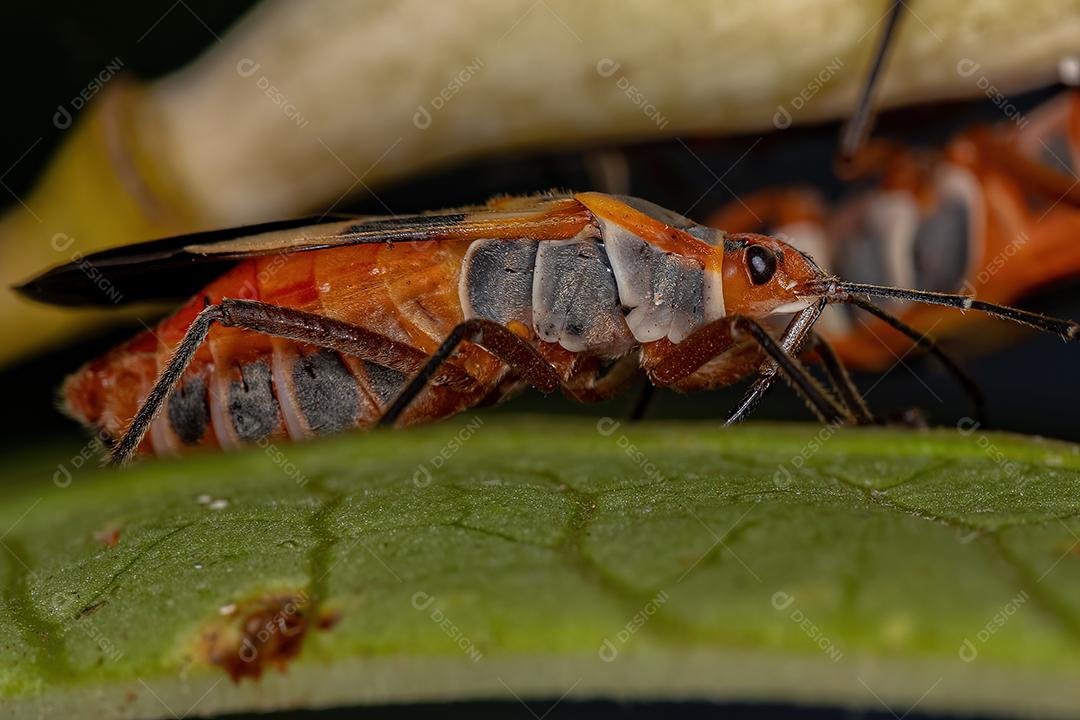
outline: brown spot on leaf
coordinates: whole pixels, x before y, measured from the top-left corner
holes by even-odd
[[[340,621],[342,616],[340,610],[325,610],[320,614],[317,625],[320,630],[328,630],[332,628]]]
[[[341,614],[315,616],[310,600],[304,591],[295,594],[270,596],[236,604],[236,609],[223,620],[223,624],[216,624],[203,633],[207,661],[223,668],[236,684],[247,676],[257,680],[268,666],[286,672],[288,663],[300,653],[305,638],[312,626],[324,630],[333,626]]]

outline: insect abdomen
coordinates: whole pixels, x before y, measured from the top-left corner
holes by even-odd
[[[163,455],[196,446],[229,447],[285,436],[295,439],[332,434],[349,428],[373,424],[407,378],[391,369],[345,357],[334,351],[310,349],[289,341],[276,342],[267,353],[246,356],[242,364],[221,366],[205,362],[191,366],[153,424],[141,450]],[[147,394],[159,370],[158,351],[134,351],[126,346],[70,377],[63,390],[68,413],[114,439],[119,436]],[[119,384],[128,385],[129,392],[117,392]]]
[[[174,315],[70,376],[64,387],[64,403],[69,414],[114,439],[122,434],[197,312],[225,297],[259,300],[339,319],[379,332],[429,353],[462,318],[454,290],[460,259],[453,255],[413,268],[409,251],[368,246],[245,261],[214,283]],[[174,453],[193,446],[228,447],[286,437],[294,439],[332,434],[351,427],[367,427],[375,423],[407,380],[405,373],[352,356],[246,330],[214,326],[139,449],[145,453]],[[480,381],[475,388],[436,388],[423,396],[416,414],[431,418],[447,416],[476,401],[488,388]],[[474,357],[469,371],[494,382],[498,362]]]

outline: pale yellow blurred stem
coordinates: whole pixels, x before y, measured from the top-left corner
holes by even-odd
[[[134,84],[114,79],[70,131],[32,193],[13,204],[0,223],[0,364],[5,364],[33,350],[80,335],[134,311],[96,310],[53,307],[25,300],[10,288],[50,267],[75,260],[91,252],[136,240],[192,231],[201,224],[188,202],[179,196],[167,170],[160,168],[155,153],[160,146],[159,126],[145,102],[145,96]],[[101,289],[105,297],[116,290],[105,284]]]
[[[24,208],[15,203],[0,225],[0,283],[8,285],[81,252],[194,229],[271,219],[321,209],[409,174],[470,156],[525,146],[577,146],[597,142],[744,131],[774,131],[786,113],[794,124],[847,115],[887,5],[884,0],[489,0],[274,0],[263,3],[193,64],[137,93],[113,80],[72,129]],[[908,0],[909,11],[879,96],[885,106],[941,97],[979,97],[992,85],[1005,93],[1052,82],[1059,59],[1080,47],[1080,0]],[[0,364],[92,326],[106,315],[29,305],[0,290]],[[54,251],[51,240],[58,232],[74,240],[63,252]]]
[[[783,107],[794,124],[849,114],[887,7],[886,0],[503,0],[344,0],[299,3],[275,0],[264,3],[193,65],[156,85],[153,91],[168,125],[177,177],[204,209],[222,221],[257,220],[325,206],[340,198],[448,161],[523,145],[561,146],[692,134],[774,130],[774,119]],[[990,83],[1006,93],[1054,81],[1059,58],[1080,48],[1080,1],[1070,0],[906,0],[909,10],[879,95],[885,106],[939,97],[978,97]]]

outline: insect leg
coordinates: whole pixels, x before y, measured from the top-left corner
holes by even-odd
[[[561,390],[569,398],[580,403],[593,403],[605,401],[622,394],[625,390],[643,377],[640,365],[640,358],[635,352],[620,358],[602,370],[598,369],[589,374],[575,372],[570,381],[560,380]]]
[[[299,310],[248,300],[223,299],[220,304],[207,306],[191,324],[121,439],[111,452],[111,464],[122,464],[130,460],[154,420],[178,383],[189,363],[215,323],[307,343],[359,357],[404,373],[414,373],[424,366],[428,356],[421,350],[355,325]],[[467,374],[450,365],[445,372],[449,381],[467,379]]]
[[[639,357],[634,353],[621,358],[608,368],[607,372],[603,376],[595,375],[591,386],[578,387],[572,384],[562,383],[562,389],[570,398],[580,402],[598,402],[610,399],[620,394],[636,381],[642,377]]]
[[[854,420],[850,412],[844,408],[824,390],[804,366],[778,343],[758,322],[746,317],[738,317],[733,321],[736,328],[747,331],[753,339],[771,358],[794,390],[802,397],[809,407],[822,422],[833,424],[849,423]]]
[[[159,375],[154,385],[119,442],[110,452],[110,464],[120,465],[128,461],[133,455],[156,416],[174,389],[198,348],[206,338],[213,323],[222,320],[222,309],[220,305],[211,305],[202,310],[189,327],[166,367]]]
[[[775,339],[757,322],[746,316],[729,316],[699,328],[668,352],[661,363],[650,370],[650,377],[659,385],[674,384],[696,372],[701,366],[731,348],[735,333],[746,333],[770,358],[765,368],[774,363],[782,375],[821,421],[828,423],[844,423],[855,422],[851,413],[833,398],[783,344]],[[811,306],[798,314],[791,324],[803,328],[796,321],[807,311],[816,312],[819,306]],[[810,330],[806,328],[792,333],[801,340]]]
[[[754,383],[734,410],[725,421],[725,425],[731,425],[743,421],[758,404],[776,380],[778,371],[777,365],[770,360],[763,364]],[[782,348],[789,354],[798,355],[814,324],[820,315],[824,305],[820,303],[800,311],[791,321],[781,337],[780,342]]]
[[[853,305],[875,316],[912,340],[920,347],[933,354],[965,389],[971,399],[977,420],[985,425],[986,417],[985,396],[979,384],[967,373],[963,367],[932,338],[920,332],[875,304],[852,295],[848,302]]]
[[[885,16],[885,23],[867,74],[864,79],[853,115],[841,132],[839,163],[842,165],[853,161],[863,146],[872,121],[874,97],[905,5],[903,0],[893,0]]]
[[[644,416],[650,407],[655,396],[655,386],[647,379],[640,388],[639,392],[634,402],[630,413],[628,419],[633,422],[640,421]]]
[[[834,390],[855,418],[859,424],[869,425],[875,423],[874,417],[870,412],[863,397],[855,386],[846,368],[840,360],[831,344],[823,337],[817,333],[813,333],[812,338],[815,350],[821,359]]]
[[[472,318],[461,323],[453,330],[391,404],[378,422],[379,426],[392,426],[416,397],[432,380],[461,343],[472,342],[484,348],[521,373],[525,380],[544,393],[551,392],[560,386],[561,381],[555,369],[526,341],[501,324],[479,318]]]

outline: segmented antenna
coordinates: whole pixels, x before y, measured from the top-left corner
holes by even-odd
[[[898,288],[868,284],[827,280],[823,293],[831,302],[848,302],[848,295],[855,295],[913,301],[925,304],[945,306],[963,310],[976,310],[995,317],[1058,335],[1067,341],[1080,341],[1080,322],[1056,318],[1028,311],[978,300],[972,297],[963,295]]]

